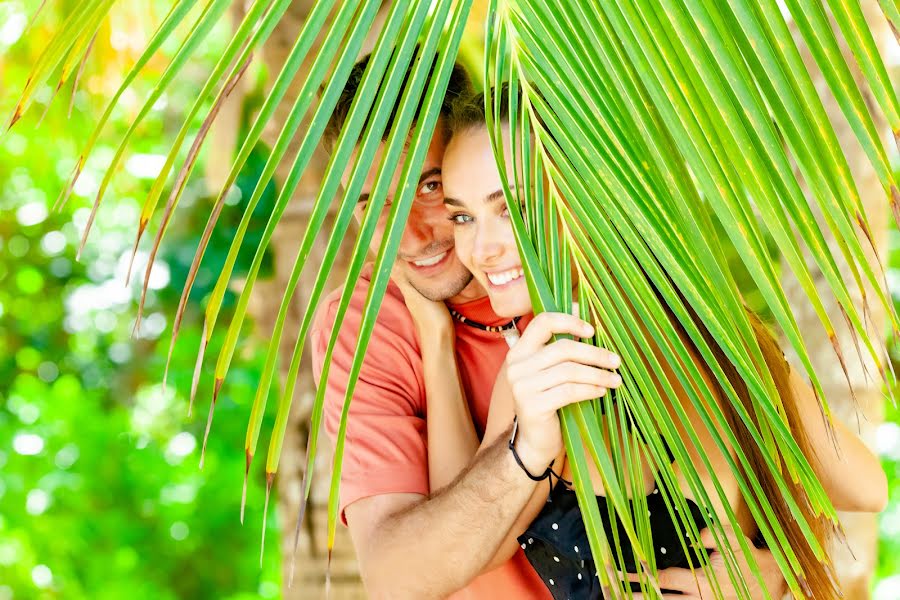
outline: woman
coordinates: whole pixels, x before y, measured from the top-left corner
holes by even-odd
[[[456,253],[487,291],[494,311],[500,316],[529,319],[532,309],[484,118],[484,97],[462,99],[457,107],[443,166],[444,199],[455,227]],[[792,432],[837,509],[879,512],[887,501],[887,482],[876,457],[850,432],[836,423],[837,449],[822,422],[818,405],[808,385],[788,366],[774,340],[758,320],[752,319],[764,356],[782,398]],[[507,560],[519,543],[556,598],[598,597],[593,564],[578,506],[567,483],[573,478],[564,453],[553,462],[560,479],[546,498],[548,488],[541,486],[491,565]],[[482,447],[506,431],[518,409],[568,384],[584,400],[599,396],[622,383],[618,375],[592,366],[595,347],[579,343],[567,369],[550,372],[546,358],[550,346],[534,352],[511,351],[496,384]],[[446,335],[422,336],[428,406],[429,465],[433,490],[453,480],[478,450],[478,440],[468,414],[455,366],[452,343],[445,343]],[[756,472],[800,562],[808,595],[817,600],[836,597],[833,581],[813,553],[766,468]],[[677,530],[663,502],[657,472],[645,461],[641,466],[648,507],[661,509],[651,516],[657,568],[698,566],[699,555],[686,556],[682,544],[666,542]],[[724,508],[713,487],[713,477],[720,483],[731,506],[735,507],[743,533],[751,539],[758,533],[725,456],[714,450],[707,450],[714,467],[710,472],[700,469],[701,479],[712,500],[714,513],[724,514]],[[420,331],[453,331],[445,306],[418,298],[412,289],[403,290]],[[704,448],[715,448],[712,435],[703,425],[670,371],[663,374],[676,389],[676,401],[687,411]],[[745,430],[728,402],[720,402],[752,464],[763,464],[761,454]],[[718,360],[742,401],[749,402],[746,387],[709,334],[702,329]],[[797,485],[792,491],[820,543],[827,537],[825,525],[811,513],[804,491]],[[687,481],[675,464],[674,469],[698,530],[705,530],[709,520],[693,501]],[[600,503],[605,502],[602,483],[591,463],[592,483]],[[703,371],[705,366],[686,334],[683,341]],[[706,380],[720,398],[723,392],[711,374],[705,371]],[[637,567],[626,560],[626,571],[637,572]],[[603,525],[610,534],[615,526],[607,520]],[[692,460],[697,455],[686,443]]]

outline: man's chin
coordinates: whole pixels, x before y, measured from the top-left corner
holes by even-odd
[[[410,285],[426,298],[433,301],[445,301],[459,294],[472,281],[472,274],[464,268],[450,269],[438,276],[421,277],[407,271],[407,275]]]

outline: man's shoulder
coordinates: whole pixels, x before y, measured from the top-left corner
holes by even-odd
[[[414,324],[398,287],[391,280],[386,290],[375,323],[376,330],[386,329],[404,337],[414,336]],[[350,300],[341,324],[339,335],[352,335],[355,339],[362,319],[371,281],[371,269],[366,268],[354,285]],[[344,286],[339,286],[327,294],[321,301],[317,310],[312,330],[314,332],[330,334],[333,328],[340,305]]]

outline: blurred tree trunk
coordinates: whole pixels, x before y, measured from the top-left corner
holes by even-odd
[[[301,480],[306,467],[306,451],[309,433],[308,427],[315,391],[307,343],[299,374],[276,482],[278,515],[282,531],[282,592],[285,600],[324,597],[326,564],[326,520],[332,456],[331,443],[323,433],[320,437],[313,477],[310,502],[300,536],[295,563],[293,557],[295,530],[301,492]],[[326,153],[320,148],[309,165],[275,232],[272,243],[274,258],[273,279],[257,284],[251,309],[262,338],[268,338],[276,316],[327,162]],[[262,57],[267,67],[270,86],[280,71],[315,0],[294,0],[264,48]],[[300,279],[284,331],[280,360],[282,380],[287,373],[299,326],[326,246],[321,234],[309,257],[310,268],[305,269]],[[365,598],[352,544],[346,528],[339,525],[331,566],[331,598],[338,600]],[[313,50],[308,61],[300,69],[273,120],[263,135],[263,141],[272,148],[317,53]],[[330,290],[341,284],[350,255],[351,246],[348,242],[341,250],[326,289]],[[290,145],[287,156],[275,173],[279,185],[285,180],[303,136],[299,133]],[[371,33],[363,48],[363,54],[371,51],[376,36]],[[374,32],[379,31],[384,15],[384,10],[376,20]],[[332,221],[329,217],[322,228],[323,233],[331,230]],[[293,587],[287,587],[293,570]],[[303,123],[298,132],[306,130]]]
[[[850,393],[846,377],[816,316],[795,278],[789,275],[784,278],[784,287],[808,347],[823,349],[811,357],[822,383],[826,398],[835,414],[862,437],[869,446],[874,448],[876,431],[884,419],[883,388],[870,359],[860,362],[851,334],[837,305],[827,293],[822,293],[830,319],[836,328],[839,342],[847,362],[849,376],[859,403],[857,408]],[[886,265],[886,241],[889,225],[889,214],[886,195],[874,171],[809,54],[801,44],[806,64],[814,74],[814,80],[847,158],[873,230],[873,235],[882,263]],[[832,552],[847,600],[868,600],[877,557],[877,516],[863,513],[841,513],[841,519],[847,533],[848,546],[836,545]],[[874,36],[885,56],[888,45],[895,42],[876,0],[864,0],[862,5]],[[866,292],[871,310],[870,333],[880,340],[885,335],[886,317],[871,289]],[[877,115],[876,125],[884,134],[884,143],[891,143],[890,132],[874,101],[867,92],[863,90],[864,97]],[[854,69],[858,84],[862,80],[849,51],[844,47],[844,55]],[[813,270],[816,282],[824,292],[827,288],[821,273]],[[860,291],[851,289],[851,297],[861,307]],[[837,258],[847,281],[853,280],[844,264]],[[868,257],[871,264],[877,266],[877,258],[869,251]],[[861,236],[864,249],[871,245]]]

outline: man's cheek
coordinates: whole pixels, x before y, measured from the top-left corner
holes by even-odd
[[[385,226],[385,217],[380,217],[377,223],[370,244],[370,249],[372,253],[377,255],[378,253],[383,239]]]

